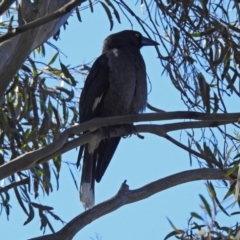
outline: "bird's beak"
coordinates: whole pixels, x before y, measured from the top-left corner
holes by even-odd
[[[145,37],[142,37],[141,46],[155,46],[160,44],[158,43],[157,42]]]

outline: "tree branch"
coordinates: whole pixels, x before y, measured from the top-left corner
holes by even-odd
[[[0,188],[0,193],[7,192],[9,190],[18,186],[29,184],[30,180],[30,178],[28,177],[24,179],[10,184],[4,187]]]
[[[0,106],[4,100],[4,94],[10,82],[13,78],[24,62],[31,51],[43,43],[54,34],[55,34],[62,25],[70,15],[70,13],[66,12],[59,18],[43,25],[39,25],[32,29],[31,28],[27,29],[29,25],[23,25],[16,29],[11,30],[7,33],[1,36],[2,40],[0,43],[0,77],[1,75],[0,84]],[[47,17],[71,0],[47,0],[45,1],[38,1],[36,12],[36,17],[33,12],[34,17],[33,18],[37,17],[41,20],[41,17],[47,16]],[[29,13],[25,10],[31,10],[27,8],[20,8],[20,10],[23,10],[28,20],[32,18],[31,11],[29,16]],[[24,0],[23,4],[24,3],[29,3],[31,7],[33,7],[30,0]],[[23,31],[20,30],[23,28]],[[23,32],[20,34],[18,33]]]
[[[42,163],[54,157],[64,153],[64,148],[70,151],[69,147],[74,148],[92,141],[96,139],[102,139],[112,137],[125,136],[129,134],[129,129],[122,127],[118,127],[114,129],[109,129],[109,134],[107,137],[104,131],[100,130],[89,132],[81,136],[78,140],[68,144],[68,138],[85,131],[92,129],[97,129],[106,126],[144,121],[148,121],[165,120],[170,118],[177,119],[183,118],[183,116],[190,118],[192,117],[197,118],[212,118],[211,114],[201,114],[199,117],[197,112],[170,112],[168,113],[164,113],[144,114],[115,117],[94,119],[79,125],[76,125],[66,130],[53,142],[49,145],[28,153],[22,155],[4,164],[0,168],[0,179],[4,179],[12,174],[25,169],[29,169],[33,167],[37,164]],[[192,122],[178,123],[159,125],[144,125],[136,126],[135,134],[142,132],[155,134],[162,137],[165,137],[168,131],[178,130],[188,128],[210,127],[217,126],[231,122],[238,121],[236,120],[228,120],[239,115],[238,113],[236,114],[212,114],[221,121],[213,121]],[[182,128],[180,127],[182,123]]]
[[[218,168],[223,170],[224,168],[216,159],[211,157],[212,156],[204,155],[192,149],[177,141],[168,135],[166,135],[165,138],[175,145],[188,152],[191,154],[195,155],[195,156],[200,158],[204,160],[209,164],[213,164],[218,167]]]
[[[86,0],[72,0],[72,1],[66,4],[62,7],[60,8],[56,11],[51,14],[48,15],[40,18],[31,22],[18,27],[8,31],[7,33],[1,36],[0,37],[0,43],[9,39],[19,34],[38,27],[50,22],[63,16],[68,13],[83,2]]]
[[[137,134],[141,132],[146,133],[151,133],[163,137],[172,142],[176,145],[196,156],[205,160],[213,163],[221,169],[221,167],[218,162],[216,162],[208,156],[204,156],[201,154],[189,148],[184,145],[173,139],[165,133],[172,131],[185,129],[190,128],[196,128],[213,127],[214,124],[215,127],[226,124],[223,122],[219,122],[221,123],[206,121],[200,122],[190,122],[178,123],[158,125],[135,125],[135,132],[132,131],[131,134]],[[87,133],[78,138],[71,140],[66,143],[58,150],[45,157],[38,160],[36,164],[40,164],[45,162],[51,159],[56,156],[58,156],[84,144],[92,141],[96,138],[106,138],[106,135],[100,129],[98,133]],[[109,134],[107,137],[112,137],[125,136],[130,134],[128,129],[120,127],[118,127],[109,130]],[[181,124],[183,124],[181,129],[180,126]]]
[[[186,171],[169,176],[150,183],[140,188],[133,190],[129,190],[129,188],[125,181],[122,185],[118,193],[113,197],[106,201],[105,201],[82,213],[77,216],[64,226],[61,230],[56,233],[30,239],[31,240],[69,240],[73,238],[80,230],[93,221],[109,213],[114,211],[122,206],[142,200],[162,191],[181,184],[194,181],[203,180],[217,180],[221,179],[230,180],[224,174],[221,170],[213,169],[195,169],[193,170]]]
[[[0,15],[2,15],[5,11],[9,9],[9,7],[13,4],[15,0],[3,0],[2,2],[1,0],[0,7]]]

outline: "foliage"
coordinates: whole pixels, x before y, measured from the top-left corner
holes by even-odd
[[[111,30],[116,22],[121,23],[121,19],[126,18],[131,24],[134,20],[142,29],[145,34],[154,38],[161,44],[161,51],[156,49],[159,59],[159,63],[175,88],[179,91],[181,98],[189,111],[198,111],[204,113],[228,113],[233,109],[227,98],[237,99],[240,95],[239,72],[240,57],[239,38],[240,4],[236,1],[205,0],[199,1],[194,0],[182,1],[170,0],[166,1],[156,0],[147,0],[137,1],[145,15],[145,19],[137,15],[129,5],[128,1],[120,0],[90,1],[82,7],[77,8],[75,13],[81,22],[81,10],[90,9],[93,13],[95,4],[100,4],[105,12],[109,22]],[[78,103],[75,96],[79,93],[74,75],[79,74],[85,75],[89,69],[88,65],[71,67],[61,62],[61,52],[57,47],[52,46],[56,51],[49,62],[41,62],[38,58],[39,54],[44,56],[47,48],[45,43],[31,53],[17,73],[6,91],[0,113],[0,143],[1,147],[0,164],[2,165],[26,153],[36,150],[53,142],[63,130],[78,122]],[[41,220],[41,229],[48,227],[54,232],[52,225],[47,217],[51,216],[56,220],[63,221],[52,211],[52,207],[36,204],[33,199],[38,197],[41,190],[43,194],[49,195],[53,190],[52,181],[59,181],[59,174],[62,162],[61,156],[55,156],[52,160],[53,165],[46,162],[33,167],[29,170],[23,170],[5,179],[5,185],[10,187],[0,189],[0,204],[8,216],[11,210],[10,205],[11,201],[8,190],[13,186],[16,198],[20,206],[27,216],[26,224],[33,220],[36,210]],[[235,192],[238,181],[232,176],[239,163],[239,124],[232,124],[233,134],[229,132],[225,125],[214,129],[201,129],[201,135],[193,129],[184,131],[188,139],[188,146],[179,145],[189,152],[190,163],[194,157],[198,162],[200,167],[215,168],[224,170],[231,168],[225,175],[232,177],[232,183],[220,181],[227,190],[225,198],[232,196]],[[237,236],[239,229],[238,223],[231,228],[224,227],[215,220],[218,210],[230,215],[219,199],[212,183],[208,181],[207,186],[213,203],[212,207],[201,194],[202,210],[208,217],[209,223],[198,213],[192,211],[187,230],[178,230],[169,219],[174,230],[166,236],[166,239],[177,234],[179,239],[192,239],[197,236],[201,239],[207,235],[215,239]],[[9,9],[0,23],[2,34],[24,22],[17,19],[17,12],[13,7]],[[60,30],[53,38],[57,40],[60,34]],[[19,186],[12,185],[19,181]]]
[[[39,56],[45,57],[45,51],[46,43],[35,50],[26,60],[21,67],[6,91],[0,113],[0,121],[1,165],[16,158],[21,155],[38,149],[51,143],[57,138],[62,131],[78,121],[77,102],[74,98],[76,90],[76,81],[72,75],[79,66],[73,67],[65,66],[60,59],[59,50],[53,45],[50,46],[57,51],[52,57],[49,62],[41,62]],[[48,162],[40,164],[30,170],[24,170],[13,175],[4,180],[5,184],[10,186],[18,181],[20,186],[14,189],[15,196],[20,206],[28,217],[24,224],[28,224],[34,217],[36,210],[41,220],[40,229],[44,229],[48,226],[52,232],[54,231],[47,215],[63,222],[52,210],[54,208],[35,203],[33,199],[38,198],[40,192],[48,195],[54,190],[51,183],[55,180],[59,186],[59,175],[62,163],[61,156],[57,156],[52,159],[52,164]],[[11,8],[6,14],[1,24],[3,33],[12,26],[13,20],[17,15],[15,8]],[[5,186],[0,192],[1,200],[1,210],[4,208],[8,218],[11,209],[10,206],[11,200]],[[53,37],[58,40],[59,32]],[[14,24],[16,28],[17,23],[15,20]],[[60,61],[56,64],[56,60]]]

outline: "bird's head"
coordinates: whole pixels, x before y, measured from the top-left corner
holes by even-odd
[[[131,30],[126,30],[113,34],[110,35],[105,39],[103,48],[103,52],[105,52],[111,49],[116,48],[120,48],[128,46],[140,49],[141,47],[146,46],[152,46],[159,45],[158,43],[148,38],[141,36],[143,35],[139,32]]]

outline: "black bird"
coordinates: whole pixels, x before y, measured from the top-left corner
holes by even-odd
[[[96,59],[86,79],[85,84],[80,97],[80,123],[84,122],[97,117],[106,117],[132,114],[136,114],[144,110],[147,102],[147,91],[146,70],[144,61],[139,49],[144,46],[158,45],[158,43],[150,39],[143,37],[138,31],[126,30],[110,35],[105,39],[101,56]],[[80,188],[80,199],[86,209],[94,206],[94,181],[100,181],[113,156],[121,138],[117,137],[104,141],[88,143],[80,148],[77,164],[79,164],[84,150],[82,173]]]

